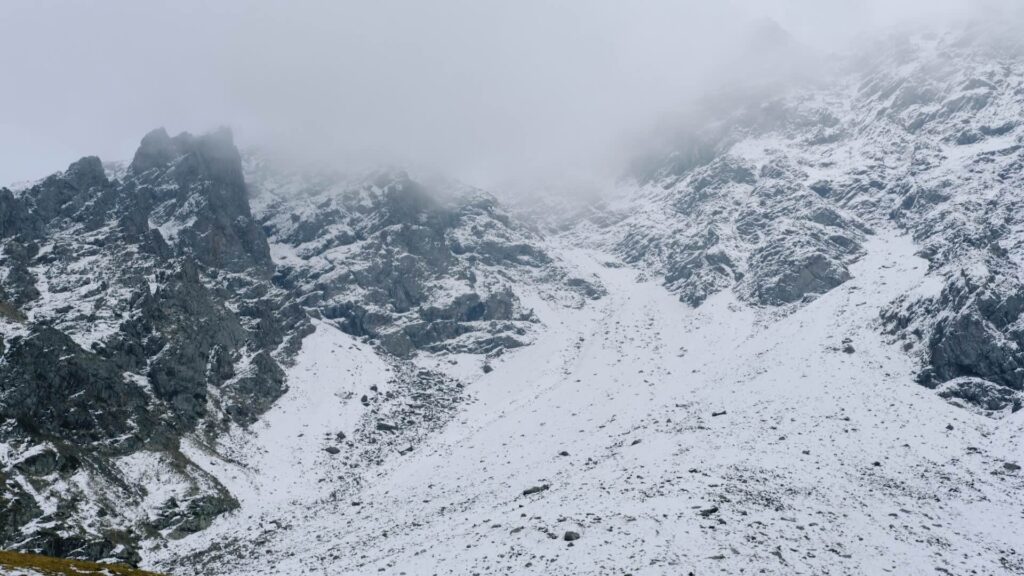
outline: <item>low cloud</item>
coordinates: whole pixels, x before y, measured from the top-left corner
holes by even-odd
[[[717,2],[665,0],[544,2],[537,0],[510,2],[460,0],[351,2],[203,2],[145,3],[119,0],[100,3],[41,1],[4,4],[0,11],[0,182],[40,177],[83,155],[98,154],[105,159],[128,159],[142,134],[154,127],[198,132],[229,124],[240,142],[335,164],[380,159],[428,164],[483,184],[526,171],[608,165],[626,135],[661,121],[725,82],[809,66],[806,54],[821,55],[881,29],[910,23],[955,22],[1011,9],[1012,3],[957,0],[778,0]],[[777,32],[794,45],[765,60],[762,43]]]

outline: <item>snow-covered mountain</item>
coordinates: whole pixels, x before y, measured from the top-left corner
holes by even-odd
[[[543,248],[540,237],[505,211],[493,196],[478,189],[428,176],[417,182],[404,172],[392,170],[354,176],[337,174],[281,171],[265,159],[253,155],[247,163],[255,214],[268,236],[280,281],[303,294],[303,304],[351,335],[372,337],[394,356],[407,357],[417,350],[484,353],[523,346],[536,319],[517,297],[517,285],[550,286],[549,297],[561,298],[566,306],[578,306],[602,294],[601,288],[569,275]]]
[[[313,184],[282,171],[278,182],[259,178],[269,169],[253,159],[247,186],[242,159],[226,130],[198,137],[155,131],[145,136],[131,165],[108,173],[94,156],[21,191],[1,190],[3,255],[0,277],[0,407],[3,415],[3,545],[62,555],[137,561],[140,541],[179,537],[205,529],[216,516],[239,507],[237,498],[210,469],[198,466],[183,450],[183,441],[215,446],[225,434],[252,425],[287,392],[299,349],[313,347],[315,329],[372,343],[388,369],[390,385],[368,386],[346,397],[367,428],[393,427],[395,442],[438,423],[455,408],[461,383],[408,363],[413,352],[464,352],[487,358],[530,342],[537,320],[517,293],[530,286],[564,306],[579,307],[602,294],[601,287],[569,275],[526,228],[510,219],[483,191],[448,188],[446,201],[403,174],[378,174],[355,183],[323,176]],[[347,422],[348,434],[360,434],[360,426]]]
[[[920,383],[940,388],[943,395],[996,411],[1021,405],[1022,371],[1019,324],[1021,223],[1017,213],[1023,184],[1020,119],[1024,110],[1024,51],[1018,38],[970,31],[955,35],[922,35],[898,39],[845,63],[844,74],[829,84],[743,107],[691,135],[648,174],[623,215],[611,227],[611,248],[626,260],[664,277],[668,288],[693,305],[719,290],[734,289],[742,299],[762,305],[792,304],[822,294],[850,279],[849,264],[862,256],[865,237],[892,229],[910,234],[929,263],[927,286],[888,305],[883,314],[886,332],[898,336],[907,350],[921,362]]]
[[[724,97],[658,154],[645,156],[603,202],[537,197],[523,210],[461,183],[394,170],[353,173],[288,169],[259,154],[238,154],[228,132],[170,137],[160,129],[146,136],[130,165],[114,169],[88,157],[31,187],[0,191],[0,497],[2,546],[68,556],[124,560],[175,574],[697,574],[705,572],[795,574],[1024,574],[1024,410],[1024,240],[1024,45],[1012,35],[970,30],[881,41],[871,51],[835,60],[831,74],[768,98]]]

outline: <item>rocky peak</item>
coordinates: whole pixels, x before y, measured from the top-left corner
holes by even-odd
[[[195,157],[196,165],[201,167],[203,175],[215,180],[235,182],[241,179],[241,157],[234,144],[232,131],[226,127],[197,136],[184,132],[172,137],[161,127],[146,134],[141,141],[139,146],[129,167],[131,173],[139,175],[153,169],[163,169],[173,162],[187,156]]]
[[[268,275],[272,267],[266,238],[253,220],[239,152],[234,144],[231,130],[224,128],[198,137],[185,132],[171,138],[164,129],[160,128],[149,133],[143,139],[128,172],[129,182],[138,187],[142,196],[148,203],[148,220],[169,243],[190,254],[204,265],[229,271],[238,271],[254,268],[261,269]]]
[[[224,426],[249,424],[284,392],[283,368],[310,329],[308,316],[290,301],[294,295],[271,284],[273,265],[262,229],[253,221],[239,154],[227,129],[201,136],[182,134],[172,138],[161,128],[145,136],[131,166],[116,179],[109,180],[98,157],[86,157],[18,194],[0,188],[0,422],[0,440],[30,450],[50,441],[59,460],[79,463],[38,484],[63,481],[73,474],[106,489],[105,496],[119,502],[138,501],[139,494],[112,494],[127,483],[114,458],[138,458],[142,449],[182,470],[193,466],[174,452],[181,435],[200,431],[211,434]],[[60,547],[65,532],[96,548],[86,555],[102,557],[115,547],[110,525],[135,525],[146,530],[197,526],[234,505],[221,487],[193,470],[183,476],[186,488],[178,500],[198,510],[178,511],[173,518],[132,517],[131,509],[113,511],[102,527],[85,530],[73,519],[84,496],[72,486],[53,497],[62,511],[48,530],[20,529],[42,513],[30,500],[10,512],[20,520],[0,526],[0,543],[24,542],[30,536],[34,546]]]
[[[957,33],[925,34],[879,42],[877,50],[836,65],[836,75],[790,89],[765,101],[745,100],[683,130],[667,152],[646,160],[636,172],[636,204],[604,231],[604,237],[628,261],[651,267],[679,297],[695,306],[722,290],[732,290],[742,299],[764,306],[796,306],[849,280],[848,266],[862,256],[862,246],[872,231],[896,228],[913,235],[931,266],[928,289],[901,296],[881,315],[885,325],[920,362],[920,382],[952,394],[946,386],[958,378],[977,378],[996,393],[967,397],[1016,397],[1024,387],[1023,287],[1020,270],[1024,257],[1024,224],[1019,216],[1021,175],[1024,164],[1024,126],[1021,122],[1024,81],[1019,36],[981,35],[971,29]]]
[[[99,158],[95,156],[87,156],[71,164],[63,175],[64,179],[77,188],[84,191],[95,187],[104,186],[109,184],[103,165]]]
[[[0,188],[0,239],[18,236],[22,236],[26,239],[35,237],[40,233],[41,223],[36,215],[30,214],[25,204],[20,198],[16,197],[12,191],[6,188]]]
[[[386,352],[405,358],[420,350],[486,352],[495,353],[524,344],[535,319],[521,303],[509,272],[515,269],[520,285],[536,281],[541,285],[560,286],[575,299],[595,298],[600,290],[581,281],[569,287],[566,273],[542,250],[538,236],[510,218],[490,194],[458,183],[430,178],[413,178],[402,170],[384,170],[361,176],[322,175],[313,179],[272,174],[267,160],[247,164],[262,167],[249,175],[260,192],[255,212],[276,253],[282,254],[277,280],[305,294],[304,304],[346,332],[376,340]]]
[[[129,167],[130,171],[136,174],[140,174],[154,168],[164,167],[174,159],[178,154],[177,148],[165,129],[161,127],[151,131],[144,136]]]

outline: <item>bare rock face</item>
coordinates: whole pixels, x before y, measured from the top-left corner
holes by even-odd
[[[239,155],[227,130],[199,137],[183,134],[172,138],[159,129],[147,135],[122,179],[110,179],[98,157],[86,157],[20,193],[0,190],[0,279],[0,419],[0,439],[27,458],[2,474],[8,487],[19,477],[51,501],[45,506],[18,491],[4,493],[12,512],[0,529],[0,543],[62,555],[103,558],[117,552],[124,560],[138,559],[133,549],[141,534],[154,530],[198,528],[236,504],[226,490],[183,458],[177,450],[180,435],[195,432],[211,434],[229,424],[249,424],[285,391],[282,351],[295,350],[310,327],[306,314],[291,302],[295,296],[272,285],[273,265],[265,235],[251,216]],[[117,462],[153,453],[186,478],[179,509],[169,520],[139,515],[135,506],[146,496]],[[101,499],[119,501],[87,529],[82,517],[93,504],[84,495],[98,485]],[[54,455],[56,466],[42,474],[33,459],[36,452]],[[40,510],[56,506],[57,514],[39,523]],[[61,492],[47,492],[56,481],[66,486]]]
[[[449,181],[417,181],[404,172],[388,171],[358,176],[288,174],[270,169],[268,160],[254,157],[249,164],[249,179],[255,189],[255,212],[269,238],[274,252],[281,255],[277,281],[304,293],[303,305],[349,334],[370,338],[390,354],[406,358],[420,350],[495,353],[526,344],[536,320],[517,295],[523,285],[538,285],[574,305],[601,296],[601,289],[568,274],[543,251],[539,236],[514,220],[489,193]]]
[[[915,145],[903,178],[891,186],[895,198],[889,216],[915,236],[931,266],[933,289],[901,297],[882,314],[888,328],[922,359],[921,383],[953,394],[944,384],[975,377],[1012,392],[1024,390],[1024,358],[1020,352],[1024,339],[1020,326],[1024,288],[1020,279],[1020,239],[1024,226],[1019,216],[1019,191],[1024,178],[1024,153],[1019,118],[1023,108],[1019,98],[1022,81],[1020,42],[998,36],[970,36],[942,45],[949,53],[940,61],[923,60],[899,74],[878,70],[865,81],[865,97],[875,110],[893,123],[893,133],[902,134],[903,146]],[[977,385],[961,399],[982,407],[994,405]],[[996,60],[1007,62],[1008,67],[996,73],[987,63]],[[1006,407],[1015,403],[998,401]]]
[[[229,131],[171,136],[161,128],[145,135],[131,163],[108,174],[98,157],[86,157],[23,191],[0,190],[0,420],[0,440],[10,448],[11,466],[0,468],[0,545],[93,559],[138,560],[136,547],[142,538],[177,538],[206,528],[216,516],[237,507],[237,501],[217,480],[181,453],[182,438],[213,443],[224,431],[253,424],[287,389],[286,370],[316,318],[377,343],[380,353],[404,373],[420,374],[402,363],[420,351],[458,351],[492,354],[526,344],[536,320],[514,289],[525,282],[571,306],[601,296],[601,288],[566,273],[543,250],[538,236],[513,220],[487,193],[451,183],[429,186],[398,172],[379,172],[354,182],[326,178],[296,187],[297,177],[266,166],[249,174],[258,186],[254,211],[242,160]],[[146,487],[154,470],[174,482],[168,500],[154,503]],[[442,387],[421,375],[408,377],[427,387]]]
[[[3,415],[17,423],[28,432],[41,435],[62,437],[75,444],[83,444],[119,438],[124,449],[137,448],[141,439],[132,433],[140,428],[153,430],[157,420],[148,408],[149,402],[143,390],[126,380],[117,366],[83,349],[66,334],[49,325],[35,326],[26,336],[13,338],[6,353],[0,386],[5,391]]]
[[[147,134],[128,170],[138,187],[137,193],[144,196],[152,207],[149,211],[153,226],[161,231],[165,237],[171,236],[201,264],[231,271],[264,268],[268,273],[272,268],[267,242],[251,215],[239,152],[233,145],[230,131],[224,130],[196,137],[186,133],[170,138],[162,128]]]
[[[288,390],[287,369],[315,321],[371,343],[367,350],[395,373],[391,389],[351,392],[372,426],[340,434],[320,454],[343,463],[351,447],[365,463],[381,462],[393,447],[402,457],[413,450],[412,441],[442,426],[464,396],[461,381],[416,365],[414,357],[466,352],[492,357],[529,343],[540,325],[528,302],[542,300],[576,308],[603,296],[603,287],[570,271],[548,251],[542,234],[510,213],[489,193],[456,183],[389,170],[353,175],[288,171],[256,155],[240,155],[229,131],[171,136],[161,128],[145,135],[130,165],[112,171],[90,156],[22,191],[0,189],[0,439],[6,450],[0,471],[0,545],[59,555],[137,561],[140,540],[186,537],[238,506],[235,496],[187,456],[189,443],[213,443],[226,432],[251,426]],[[707,126],[694,126],[662,154],[642,159],[627,179],[633,186],[619,208],[587,206],[575,223],[558,220],[559,231],[610,250],[696,308],[714,297],[736,298],[767,315],[780,316],[844,285],[874,230],[895,227],[914,237],[929,265],[925,283],[884,306],[879,327],[919,362],[919,382],[950,402],[995,417],[1019,410],[1024,400],[1024,227],[1021,192],[1024,187],[1024,55],[1015,42],[970,36],[914,40],[846,64],[840,77],[785,95],[715,109]],[[865,351],[859,340],[836,349],[857,360]],[[501,366],[484,361],[482,372],[502,376]],[[158,476],[168,491],[147,491]]]
[[[708,107],[706,124],[694,123],[664,149],[637,162],[631,175],[632,199],[587,220],[585,229],[592,239],[618,252],[624,260],[657,276],[685,302],[696,307],[715,294],[730,290],[739,298],[763,307],[794,306],[834,289],[850,278],[849,265],[863,254],[862,245],[875,227],[897,227],[914,237],[931,265],[928,288],[901,297],[882,313],[885,330],[900,340],[921,363],[920,382],[932,388],[961,377],[979,378],[1014,391],[1024,390],[1024,344],[1021,329],[1023,223],[1020,217],[1020,190],[1024,183],[1024,109],[1019,96],[1024,86],[1021,43],[1011,34],[970,32],[895,40],[844,63],[834,79],[782,95]]]
[[[1024,406],[1024,394],[1017,390],[982,379],[970,377],[958,377],[941,384],[937,389],[938,395],[951,403],[982,411],[990,415],[1006,411],[1017,412]]]
[[[857,216],[830,203],[811,188],[806,172],[783,154],[770,155],[761,165],[725,148],[719,157],[680,174],[678,165],[672,161],[641,189],[648,208],[638,207],[637,213],[614,225],[623,235],[614,245],[627,262],[643,265],[664,276],[666,285],[690,305],[699,305],[710,296],[725,289],[735,289],[738,295],[750,301],[771,306],[798,302],[806,296],[824,293],[850,278],[847,266],[861,254],[860,244],[869,230]]]

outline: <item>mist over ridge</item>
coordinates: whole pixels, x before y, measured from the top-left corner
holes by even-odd
[[[86,154],[98,154],[105,160],[127,160],[141,135],[158,126],[201,134],[223,124],[232,127],[241,146],[255,146],[298,159],[340,165],[381,162],[423,164],[485,187],[536,173],[535,181],[569,173],[615,173],[659,126],[674,125],[684,115],[728,86],[787,85],[819,77],[834,53],[902,27],[959,27],[970,21],[999,21],[1016,8],[1013,2],[969,2],[965,0],[872,2],[791,0],[710,2],[648,0],[628,5],[612,1],[556,3],[531,1],[512,3],[443,0],[439,2],[256,2],[205,3],[188,1],[154,7],[119,1],[95,5],[67,2],[6,4],[0,11],[0,65],[8,88],[0,96],[0,107],[10,112],[0,119],[0,182],[35,179]]]

